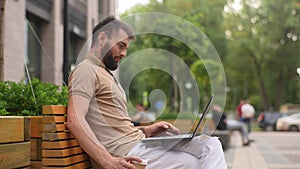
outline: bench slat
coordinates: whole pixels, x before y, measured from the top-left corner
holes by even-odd
[[[46,132],[53,132],[66,131],[67,129],[67,128],[66,124],[43,124],[43,131]]]
[[[79,154],[81,155],[70,156],[72,157],[58,158],[43,158],[42,161],[42,165],[47,166],[66,166],[88,160],[88,158],[86,154]]]
[[[82,149],[81,147],[73,147],[71,148],[64,149],[57,151],[59,150],[43,150],[42,155],[43,153],[43,157],[65,157],[73,155],[85,153]]]
[[[32,161],[31,159],[30,164],[30,168],[28,169],[41,169],[42,167],[42,161],[41,160],[37,161]]]
[[[65,116],[43,116],[42,123],[45,124],[60,123],[66,122],[67,121],[67,117]]]
[[[42,144],[43,149],[62,149],[72,147],[79,146],[78,142],[74,139],[70,140],[60,141],[43,141]]]
[[[42,108],[42,113],[45,115],[60,115],[67,114],[67,108],[66,106],[52,105],[44,105]]]
[[[82,162],[68,166],[64,167],[57,167],[59,166],[53,167],[50,166],[42,167],[42,169],[80,169],[91,168],[91,165],[89,161],[85,161],[83,162]]]
[[[73,134],[70,132],[61,132],[57,133],[43,133],[42,139],[46,141],[54,141],[59,140],[70,139],[74,138]]]

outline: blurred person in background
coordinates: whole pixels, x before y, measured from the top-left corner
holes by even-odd
[[[239,131],[241,135],[243,146],[245,146],[249,145],[250,142],[249,141],[247,129],[246,124],[237,120],[232,119],[228,119],[227,117],[220,106],[216,105],[214,105],[212,106],[213,114],[213,121],[216,127],[216,129],[220,130]]]
[[[247,103],[246,100],[242,100],[238,103],[240,104],[236,107],[236,112],[237,118],[239,121],[243,121],[241,120],[242,118],[242,110],[241,109],[243,105]]]
[[[241,109],[242,115],[240,120],[246,124],[248,129],[248,134],[252,133],[251,132],[251,120],[254,116],[255,112],[255,110],[253,106],[247,102],[246,103],[242,105]]]
[[[237,106],[236,111],[238,118],[238,120],[246,124],[248,130],[248,134],[252,133],[251,132],[251,118],[253,118],[255,114],[255,110],[253,106],[249,103],[248,102],[247,100],[241,100],[239,105]]]

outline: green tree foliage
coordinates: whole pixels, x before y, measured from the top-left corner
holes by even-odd
[[[217,64],[211,60],[204,60],[206,61],[197,60],[191,65],[191,69],[196,79],[198,84],[199,90],[201,90],[201,93],[205,93],[206,96],[210,96],[211,90],[211,79],[220,79],[223,77],[220,77],[220,65]],[[209,76],[207,71],[208,69],[211,71]]]
[[[230,0],[226,1],[222,0],[189,0],[185,1],[177,0],[165,0],[161,1],[151,0],[149,5],[139,5],[123,14],[123,16],[141,12],[161,12],[175,15],[188,21],[199,28],[209,38],[219,54],[224,66],[226,75],[226,80],[228,85],[227,102],[227,109],[234,109],[240,99],[249,99],[255,106],[257,110],[266,110],[272,107],[277,110],[280,105],[287,103],[300,103],[299,79],[295,71],[299,67],[300,59],[299,55],[300,51],[299,39],[300,31],[300,4],[299,0],[241,0],[240,6],[236,6],[235,0]],[[137,41],[129,48],[129,54],[138,50],[150,48],[161,48],[169,51],[180,57],[187,65],[191,66],[193,73],[197,80],[201,92],[210,91],[203,85],[208,85],[207,73],[204,66],[206,61],[199,59],[192,50],[182,42],[170,37],[161,36],[152,34],[148,34],[138,36]],[[172,86],[172,80],[168,76],[160,78],[158,74],[156,78],[144,78],[152,81],[149,90],[159,84],[164,86],[163,82],[167,85]],[[146,20],[139,25],[139,29],[150,27],[157,24],[154,19],[153,21]],[[173,25],[167,29],[174,29],[180,33],[183,31],[190,32],[187,30]],[[195,40],[191,34],[189,42]],[[206,54],[206,48],[203,48],[202,54]],[[203,45],[202,41],[197,41],[198,45]],[[166,20],[158,24],[169,23]],[[143,79],[138,81],[143,84]],[[150,73],[152,76],[157,73]]]
[[[8,81],[6,82],[0,82],[0,115],[9,115],[14,116],[22,115],[20,116],[29,115],[41,115],[42,107],[44,105],[62,105],[66,106],[68,99],[68,90],[66,86],[60,87],[56,85],[49,83],[42,83],[37,79],[33,79],[31,83],[24,84],[23,82],[17,83]],[[32,90],[35,92],[33,94]],[[32,84],[32,88],[31,87]]]
[[[230,7],[230,2],[228,6],[230,10],[226,14],[226,32],[229,40],[228,47],[228,54],[226,60],[225,67],[227,74],[228,83],[235,92],[235,94],[240,93],[237,97],[242,98],[249,98],[258,106],[262,105],[261,109],[267,110],[271,106],[277,110],[281,104],[288,102],[296,103],[300,101],[297,95],[297,82],[296,69],[299,64],[300,59],[299,55],[300,51],[299,41],[300,29],[300,9],[295,5],[297,0],[287,0],[283,1],[273,0],[242,0],[242,10],[237,11]],[[257,97],[258,92],[260,97]]]
[[[211,1],[205,0],[189,0],[185,1],[175,0],[164,0],[160,2],[153,0],[151,0],[149,5],[137,5],[129,11],[127,11],[122,15],[123,17],[131,14],[145,12],[158,12],[172,14],[184,19],[190,22],[197,27],[212,40],[215,45],[223,56],[225,52],[225,39],[223,27],[222,16],[223,8],[226,3],[222,0]],[[200,58],[183,42],[172,37],[156,34],[148,34],[138,35],[136,41],[130,45],[128,52],[128,57],[132,53],[142,49],[155,48],[163,49],[172,53],[179,57],[189,66]],[[180,96],[176,96],[176,90],[178,90],[172,77],[177,76],[173,74],[177,70],[171,70],[171,75],[161,75],[160,71],[149,70],[148,73],[144,72],[143,77],[138,77],[132,82],[139,83],[130,87],[130,94],[136,97],[132,97],[129,99],[140,99],[143,91],[144,90],[150,91],[157,88],[162,88],[171,100],[172,100],[169,105],[173,111],[177,111],[176,106],[172,105],[171,103],[175,101],[176,102],[180,100]],[[196,45],[202,45],[204,49],[200,52],[204,55],[207,55],[208,51],[207,43],[201,39],[200,40],[198,35],[195,35],[185,27],[175,24],[168,20],[163,20],[161,17],[156,19],[152,17],[152,18],[136,21],[137,22],[132,21],[135,25],[138,32],[147,28],[147,30],[156,29],[160,29],[160,28],[173,30],[177,34],[188,34],[188,41]],[[126,70],[121,70],[121,82],[126,83]],[[172,65],[172,61],[170,61],[170,69],[176,69],[176,65]],[[197,76],[206,76],[207,73],[199,75],[199,71]],[[201,96],[204,96],[205,94],[201,92]],[[145,60],[141,60],[141,62],[145,62]],[[207,26],[205,29],[203,25]]]

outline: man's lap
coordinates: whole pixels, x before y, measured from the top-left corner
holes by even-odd
[[[221,148],[220,141],[216,137],[212,137],[204,135],[196,137],[188,142],[183,142],[171,147],[163,146],[150,146],[145,143],[140,143],[131,150],[128,154],[128,156],[135,156],[139,157],[144,160],[148,161],[149,165],[148,168],[154,168],[158,166],[162,167],[162,165],[171,165],[171,168],[199,168],[200,161],[207,160],[204,157],[212,153],[217,152],[216,156],[224,155],[219,153]],[[180,167],[180,165],[184,166],[185,167]]]

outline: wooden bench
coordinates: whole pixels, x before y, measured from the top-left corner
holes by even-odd
[[[68,130],[66,125],[67,121],[67,110],[65,106],[43,106],[43,113],[44,115],[42,121],[43,125],[42,142],[42,169],[79,169],[90,168],[92,167],[88,156],[81,148],[70,131]]]
[[[230,136],[231,134],[229,130],[216,130],[210,135],[214,136],[219,137],[219,139],[222,145],[224,151],[225,150],[228,148],[229,148],[230,142]]]
[[[42,135],[42,169],[83,169],[92,168],[91,162],[88,155],[83,151],[78,143],[72,134],[67,128],[67,107],[63,106],[45,105],[47,106],[43,106],[43,115],[48,115],[42,117],[43,128]],[[139,165],[134,165],[138,168],[139,168]]]
[[[229,147],[230,143],[230,136],[231,134],[229,130],[217,130],[215,125],[212,119],[210,118],[209,117],[206,121],[206,123],[207,129],[205,133],[209,135],[219,137],[219,139],[222,145],[223,149],[224,150],[225,150]]]

